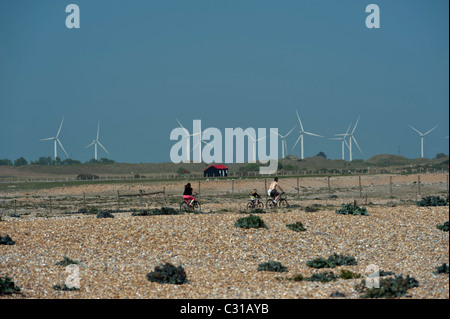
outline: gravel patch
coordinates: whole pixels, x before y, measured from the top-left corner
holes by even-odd
[[[448,207],[429,207],[404,206],[400,207],[368,207],[369,216],[337,215],[333,209],[309,213],[299,209],[281,210],[260,215],[268,228],[248,229],[238,228],[233,225],[244,214],[236,213],[193,214],[154,216],[133,216],[128,213],[116,213],[114,218],[99,219],[92,215],[77,214],[60,217],[5,218],[0,223],[0,236],[10,235],[16,245],[0,245],[0,276],[10,277],[21,289],[21,294],[1,296],[0,299],[44,298],[48,299],[69,298],[115,298],[216,299],[229,298],[233,299],[328,298],[337,291],[348,299],[359,298],[361,294],[355,288],[362,279],[339,279],[327,283],[286,280],[298,274],[308,277],[324,270],[307,267],[306,262],[319,257],[327,258],[331,254],[336,253],[354,257],[358,264],[351,266],[340,266],[330,270],[338,274],[344,269],[367,276],[366,267],[376,265],[382,270],[412,276],[418,280],[419,287],[412,289],[402,298],[449,299],[449,278],[447,274],[433,274],[437,267],[449,261],[449,234],[436,228],[436,224],[441,224],[449,219]],[[188,282],[181,285],[161,284],[148,281],[146,275],[165,262],[184,267]],[[65,267],[56,264],[66,256],[79,262],[80,290],[71,291],[54,290],[53,285],[63,285],[68,275]],[[258,271],[258,265],[273,260],[288,268],[286,273]],[[302,221],[307,231],[295,232],[285,226]]]

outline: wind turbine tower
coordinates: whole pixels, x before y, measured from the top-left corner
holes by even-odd
[[[304,158],[304,134],[312,136],[321,137],[323,138],[323,136],[309,132],[305,131],[302,124],[300,117],[297,110],[296,111],[297,115],[301,130],[299,132],[299,137],[296,142],[293,148],[293,150],[300,140],[301,156],[302,161]]]
[[[63,118],[57,133],[55,137],[45,138],[46,139],[41,139],[41,141],[54,141],[54,159],[56,163],[57,153],[57,147],[58,143],[59,145],[62,149],[68,158],[70,158],[63,146],[59,139],[59,137],[64,120],[64,116]]]
[[[88,145],[84,148],[86,149],[93,145],[94,145],[94,159],[97,160],[98,160],[97,153],[98,155],[97,149],[97,145],[99,145],[107,154],[111,155],[101,143],[99,140],[99,127],[100,121],[98,121],[98,127],[97,132],[96,139],[93,140],[91,144]]]
[[[421,158],[424,158],[424,137],[431,132],[437,128],[439,126],[436,126],[427,132],[426,133],[422,133],[418,130],[412,126],[410,124],[409,126],[420,135],[421,143]]]

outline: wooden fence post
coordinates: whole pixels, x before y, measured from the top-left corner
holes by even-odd
[[[166,203],[166,189],[164,185],[163,189],[164,199],[164,206],[168,205]]]
[[[359,176],[359,185],[360,197],[362,197],[362,189],[361,180],[361,176]]]
[[[421,184],[420,175],[418,175],[418,194],[420,197],[421,193]]]
[[[119,189],[117,192],[117,211],[120,211],[120,198]]]
[[[393,193],[392,182],[392,176],[390,176],[390,197],[393,197]]]
[[[328,185],[329,196],[331,199],[331,188],[330,181],[330,177],[329,175],[327,179]]]

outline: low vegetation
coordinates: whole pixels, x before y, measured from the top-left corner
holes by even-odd
[[[450,231],[449,230],[449,221],[446,221],[445,223],[441,225],[442,224],[438,224],[436,227],[436,228],[446,232]]]
[[[21,288],[15,285],[11,278],[7,277],[0,277],[0,296],[5,295],[10,295],[14,293],[20,293]]]
[[[438,274],[449,274],[449,265],[445,263],[441,264],[443,265],[437,267],[435,272],[433,273]]]
[[[242,228],[268,228],[264,222],[260,217],[256,215],[251,214],[247,217],[245,217],[238,219],[235,223],[235,227]]]
[[[7,234],[7,235],[2,237],[1,235],[0,237],[0,245],[14,245],[15,243],[15,241]]]
[[[439,196],[425,196],[427,197],[423,197],[419,202],[418,200],[417,205],[420,207],[439,206],[446,206],[450,203],[449,202],[448,198],[442,198]]]
[[[274,261],[270,261],[268,262],[259,264],[257,271],[264,271],[281,272],[285,272],[287,271],[287,267],[285,267],[279,262]]]
[[[58,261],[60,262],[55,263],[55,265],[66,266],[73,264],[79,264],[79,261],[70,259],[70,258],[66,256],[62,259],[64,260]]]
[[[362,207],[362,208],[353,203],[348,203],[350,204],[342,204],[341,209],[336,210],[335,212],[339,214],[348,215],[363,215],[368,216],[370,215],[365,207]]]
[[[301,222],[300,221],[292,224],[287,224],[286,227],[294,231],[298,232],[302,231],[306,231],[307,230]]]
[[[365,280],[362,280],[360,284],[356,287],[358,291],[362,293],[361,298],[394,298],[403,296],[407,294],[410,289],[420,286],[418,282],[415,278],[409,276],[403,277],[403,275],[395,275],[394,273],[393,277],[385,278],[381,278],[379,281],[379,287],[368,288]]]
[[[328,259],[321,257],[312,260],[306,261],[306,265],[313,268],[334,268],[337,266],[354,265],[358,264],[357,263],[354,257],[349,256],[341,255],[334,253],[335,254],[329,256]]]
[[[146,216],[165,215],[179,215],[180,213],[176,210],[174,208],[166,207],[162,207],[161,209],[145,210],[138,211],[134,210],[132,214],[132,216]]]
[[[147,280],[152,282],[156,282],[162,284],[172,284],[179,285],[184,284],[188,282],[184,268],[181,265],[177,267],[169,263],[165,263],[155,267],[155,270],[147,274]]]

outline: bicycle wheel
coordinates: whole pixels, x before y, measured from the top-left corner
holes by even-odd
[[[184,201],[180,203],[180,209],[179,211],[183,213],[188,211],[189,209],[185,201]]]
[[[285,199],[280,199],[278,203],[279,207],[284,208],[288,207],[289,206],[287,200]]]
[[[276,205],[274,201],[272,200],[274,199],[269,198],[266,202],[266,208],[268,209],[272,209],[276,207]]]
[[[263,202],[259,202],[256,206],[255,208],[264,209],[264,205]]]
[[[201,211],[201,206],[200,202],[196,201],[195,200],[192,207],[194,212],[196,213],[200,213]]]
[[[254,207],[254,205],[252,201],[250,201],[249,203],[248,201],[247,207],[246,205],[247,210],[252,210]]]

